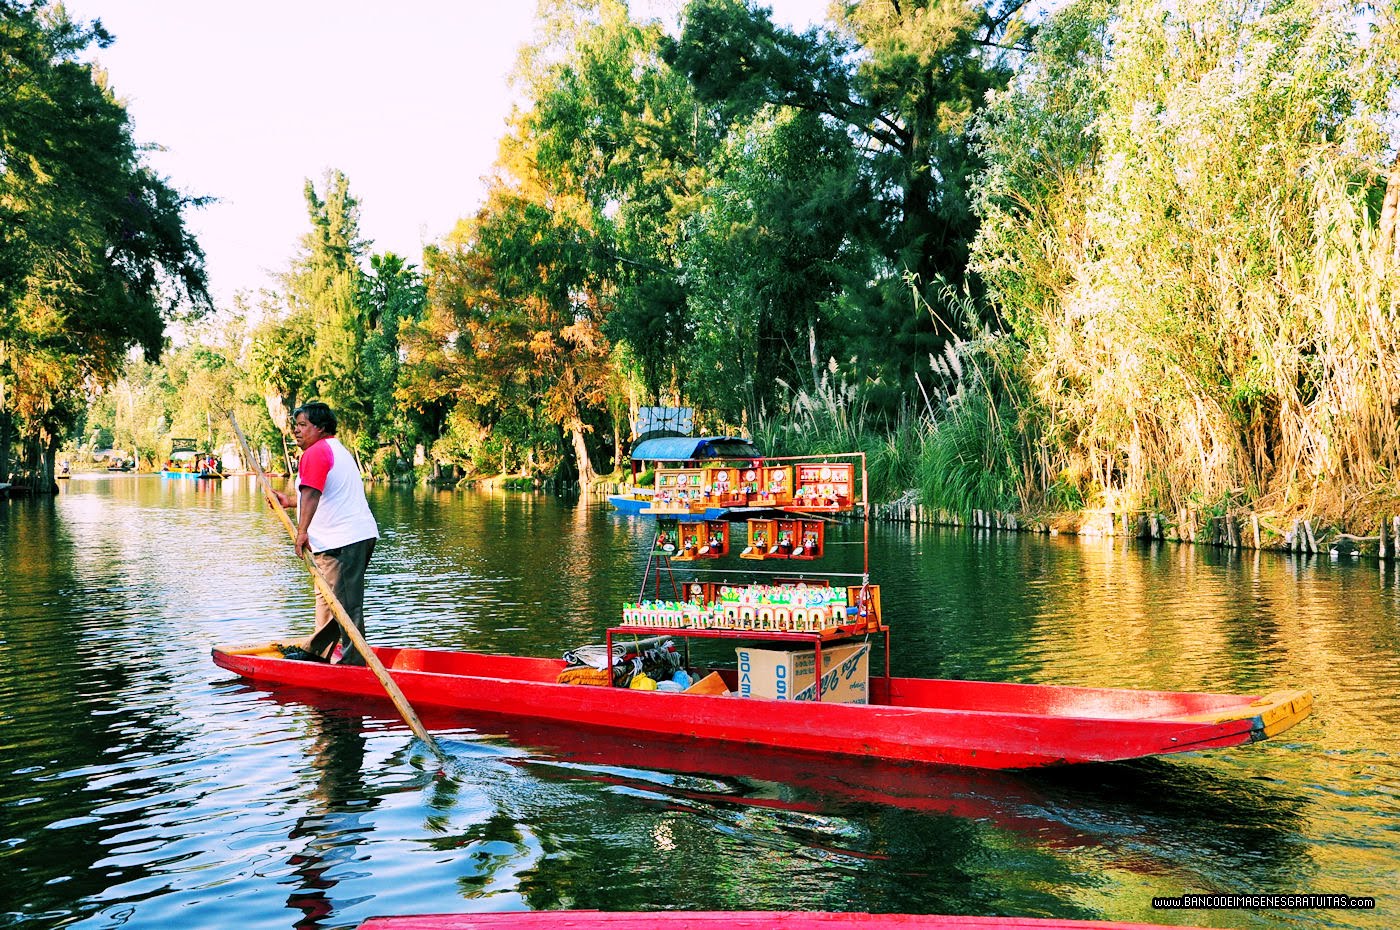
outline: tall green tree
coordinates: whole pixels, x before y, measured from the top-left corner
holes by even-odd
[[[321,191],[308,179],[304,193],[311,229],[302,239],[302,253],[283,280],[293,316],[309,334],[303,389],[330,404],[343,424],[347,444],[369,452],[359,444],[366,438],[373,402],[361,363],[369,327],[370,310],[366,303],[367,288],[362,264],[369,250],[359,231],[359,202],[350,192],[348,179],[341,171],[327,171]]]
[[[184,211],[202,201],[184,197],[143,164],[125,110],[108,87],[105,75],[77,57],[91,45],[106,46],[112,39],[99,23],[75,24],[60,7],[18,0],[0,0],[0,471],[5,469],[14,437],[24,440],[51,476],[53,455],[64,434],[82,415],[81,387],[115,381],[130,349],[139,348],[152,362],[161,356],[166,322],[183,313],[198,314],[210,308],[201,249],[184,227]]]
[[[844,284],[847,342],[876,404],[887,405],[913,386],[913,376],[943,344],[954,314],[927,314],[909,295],[907,280],[914,281],[925,301],[937,309],[944,305],[940,280],[961,283],[976,222],[970,206],[969,183],[980,164],[970,145],[970,121],[990,90],[1004,85],[1010,75],[1004,49],[1018,40],[1020,0],[993,9],[947,0],[867,0],[834,4],[834,27],[797,34],[773,25],[769,11],[747,0],[694,0],[686,7],[683,33],[667,53],[668,60],[689,75],[702,99],[720,103],[734,119],[746,118],[764,105],[780,105],[814,113],[849,130],[861,152],[880,220],[866,241],[874,265]]]
[[[692,334],[681,265],[686,223],[699,205],[708,180],[704,168],[723,138],[718,110],[697,100],[686,78],[663,61],[664,35],[659,24],[632,21],[624,3],[607,0],[588,4],[557,4],[546,16],[545,35],[554,38],[540,50],[561,49],[547,59],[540,53],[527,54],[522,63],[533,104],[529,116],[529,135],[537,147],[540,173],[552,184],[576,190],[588,212],[589,257],[608,298],[604,330],[611,340],[627,343],[645,393],[653,398],[685,392],[683,356]]]
[[[688,296],[691,344],[685,355],[689,398],[729,423],[756,423],[762,411],[773,412],[786,397],[781,385],[813,384],[833,350],[831,304],[843,281],[866,263],[863,251],[853,246],[851,230],[869,225],[868,195],[847,135],[812,112],[770,106],[733,131],[722,153],[710,162],[711,182],[700,208],[686,227],[683,279]]]
[[[360,370],[365,385],[366,403],[366,447],[385,464],[413,461],[412,450],[419,437],[413,422],[396,402],[395,394],[400,382],[401,332],[424,315],[425,288],[416,268],[399,255],[388,252],[371,255],[369,272],[364,279],[365,337],[362,350]]]
[[[622,2],[546,5],[540,39],[522,55],[519,77],[530,104],[513,118],[485,207],[428,262],[431,300],[451,315],[462,338],[463,402],[474,405],[476,423],[497,431],[514,422],[535,438],[554,430],[583,483],[589,480],[618,395],[616,358],[609,335],[629,341],[652,392],[675,382],[677,347],[685,338],[684,297],[677,283],[680,232],[696,163],[698,111],[685,83],[660,60],[660,27],[633,23]],[[620,303],[625,307],[619,324],[610,322]]]

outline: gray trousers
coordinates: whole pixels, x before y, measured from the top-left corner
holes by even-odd
[[[377,541],[373,538],[313,554],[313,559],[348,615],[363,634],[364,631],[363,608],[366,571]],[[344,634],[329,605],[318,589],[316,600],[316,616],[315,629],[306,646],[307,651],[329,658],[337,641],[343,649],[341,664],[364,665],[365,661],[355,648],[349,637]]]

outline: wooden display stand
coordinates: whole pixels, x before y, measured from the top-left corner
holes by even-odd
[[[703,469],[702,488],[704,502],[709,506],[728,507],[743,506],[748,503],[748,494],[741,489],[741,469],[730,467],[708,467]]]
[[[854,472],[851,463],[821,463],[817,464],[799,464],[796,469],[796,486],[788,509],[796,511],[821,512],[834,512],[851,510],[853,505]]]
[[[752,519],[747,522],[748,546],[740,553],[740,557],[745,559],[760,560],[768,558],[768,550],[774,545],[777,529],[777,521],[770,519]]]
[[[801,560],[815,560],[824,556],[824,536],[825,524],[819,520],[799,520],[798,525],[798,531],[797,544],[790,554],[790,558]]]
[[[703,606],[712,602],[714,598],[712,582],[691,581],[685,583],[683,587],[683,595],[685,600],[692,604]]]
[[[671,557],[674,562],[692,561],[699,557],[701,547],[705,545],[706,535],[706,525],[704,521],[680,520],[678,524],[678,537],[677,550]]]
[[[730,523],[725,520],[706,520],[705,524],[706,536],[699,553],[701,558],[719,558],[728,555],[730,550]]]
[[[738,470],[739,476],[739,492],[745,494],[746,500],[752,500],[759,490],[760,470],[757,466],[749,465]]]
[[[880,587],[876,585],[848,586],[848,603],[856,608],[856,620],[868,625],[880,626],[882,614],[880,600]]]
[[[815,652],[816,700],[821,700],[822,646],[872,634],[884,636],[884,676],[890,676],[889,627],[882,622],[879,587],[866,583],[845,586],[846,601],[804,598],[801,586],[831,588],[831,580],[783,576],[783,572],[753,572],[774,577],[775,585],[752,583],[748,591],[736,595],[728,582],[685,581],[678,584],[669,564],[731,555],[731,524],[728,520],[672,517],[658,519],[657,536],[637,603],[625,606],[625,624],[607,629],[607,647],[610,652],[614,635],[663,635],[687,638],[768,640],[809,645]],[[855,473],[852,463],[811,464],[674,469],[657,473],[657,496],[662,499],[648,513],[688,515],[712,506],[778,507],[793,514],[747,520],[747,545],[738,556],[751,560],[782,559],[809,561],[824,557],[826,523],[820,518],[801,518],[802,512],[834,512],[854,509]],[[675,600],[644,601],[654,565],[656,570],[656,597],[660,598],[663,572],[670,580]],[[868,526],[864,570],[857,577],[869,582]],[[864,459],[861,455],[861,476],[864,483]],[[714,569],[691,569],[703,574]]]
[[[793,501],[793,468],[789,466],[769,466],[759,469],[759,482],[757,495],[750,494],[749,503],[761,506],[783,506]]]
[[[651,514],[683,514],[698,510],[703,510],[703,495],[701,489],[702,469],[670,469],[656,472],[655,493],[650,507],[641,512]]]
[[[788,559],[796,546],[799,538],[799,526],[801,521],[793,519],[778,519],[776,523],[775,535],[766,556],[771,559]]]
[[[653,547],[654,552],[665,557],[673,557],[679,550],[679,523],[674,519],[658,518],[657,523],[657,532]]]

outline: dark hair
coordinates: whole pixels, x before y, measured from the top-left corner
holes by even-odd
[[[304,414],[309,423],[329,435],[334,435],[337,430],[337,419],[327,404],[319,401],[312,401],[301,405],[294,409],[292,413],[293,421],[300,414]]]

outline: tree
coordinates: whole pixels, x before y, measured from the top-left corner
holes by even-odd
[[[0,255],[0,471],[6,467],[12,437],[26,441],[50,477],[57,444],[82,415],[82,387],[109,384],[117,378],[131,348],[139,349],[150,362],[160,358],[166,322],[184,313],[193,316],[210,309],[201,250],[184,226],[183,211],[204,201],[181,196],[142,163],[125,111],[107,86],[105,76],[76,57],[90,45],[106,46],[112,39],[99,23],[76,24],[60,8],[17,0],[0,0]]]
[[[475,422],[496,431],[515,423],[535,444],[553,430],[562,435],[583,484],[593,476],[594,427],[606,424],[619,391],[611,336],[628,340],[649,387],[656,392],[674,379],[682,339],[684,298],[677,283],[680,232],[698,144],[697,109],[685,83],[659,60],[660,27],[630,22],[624,3],[604,2],[546,6],[540,41],[523,53],[519,72],[532,106],[514,116],[484,208],[428,260],[430,302],[449,315],[459,336],[462,402],[471,405]]]
[[[458,401],[475,411],[472,421],[488,428],[512,420],[530,425],[525,440],[535,449],[546,423],[563,432],[570,442],[581,484],[586,485],[594,475],[585,438],[587,409],[605,402],[609,375],[609,346],[598,325],[602,308],[588,273],[587,249],[570,218],[497,183],[480,213],[469,223],[463,223],[447,247],[430,257],[430,296],[450,319],[457,332],[455,362]]]
[[[370,274],[365,276],[362,302],[366,312],[366,331],[360,368],[365,385],[367,408],[366,447],[377,452],[389,448],[397,452],[397,459],[410,461],[417,432],[395,400],[400,378],[401,331],[423,316],[425,299],[424,285],[414,266],[397,254],[390,252],[370,256]]]
[[[322,193],[307,179],[304,194],[312,229],[302,239],[302,253],[283,279],[296,326],[309,333],[303,388],[330,405],[337,413],[348,445],[362,452],[371,451],[363,446],[373,404],[361,365],[369,325],[364,274],[360,264],[369,249],[359,233],[359,201],[350,193],[348,178],[340,171],[327,171]]]
[[[684,253],[684,284],[689,297],[692,346],[685,354],[690,398],[728,422],[757,422],[760,412],[778,407],[782,384],[816,383],[816,370],[833,350],[829,303],[843,280],[865,261],[852,244],[850,230],[861,228],[867,197],[847,136],[812,112],[772,107],[760,110],[747,124],[734,130],[721,155],[711,162],[712,183],[700,209],[687,226]]]
[[[942,344],[953,314],[928,314],[909,296],[906,280],[913,280],[929,305],[942,306],[941,279],[960,285],[964,277],[968,246],[976,230],[967,187],[980,164],[970,145],[970,121],[989,91],[1004,84],[1009,75],[1002,50],[1017,37],[1019,0],[996,12],[946,0],[867,0],[835,4],[835,29],[795,34],[774,25],[767,10],[741,0],[691,0],[681,37],[666,51],[667,60],[690,76],[701,99],[722,104],[733,119],[742,120],[769,104],[809,111],[848,129],[858,144],[880,219],[865,242],[875,263],[845,282],[846,338],[876,403],[887,406],[912,385],[913,375]]]

